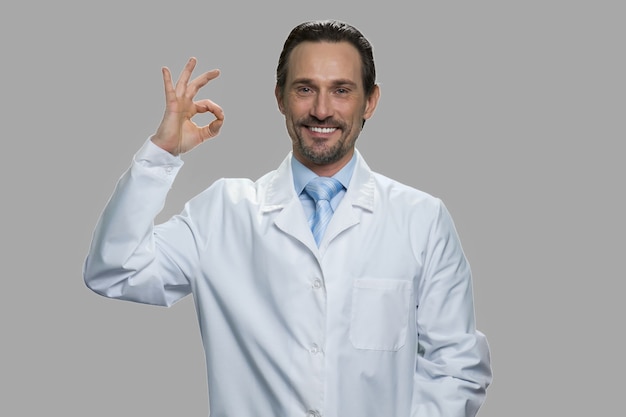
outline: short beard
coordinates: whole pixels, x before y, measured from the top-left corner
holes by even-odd
[[[327,165],[338,161],[344,157],[351,149],[356,141],[355,137],[352,146],[345,147],[347,137],[341,137],[333,147],[316,148],[315,146],[306,146],[303,139],[298,130],[296,130],[294,144],[297,151],[301,155],[307,160],[316,165]],[[349,126],[347,126],[343,123],[339,123],[334,121],[331,124],[328,120],[326,124],[337,126],[343,134],[349,130]],[[313,121],[309,119],[302,123],[297,123],[301,128],[305,128],[310,125],[320,125],[320,121]]]
[[[340,140],[332,148],[315,149],[312,147],[305,146],[300,136],[298,135],[295,145],[299,154],[300,154],[309,161],[317,165],[325,165],[333,163],[345,156],[349,149],[344,147],[344,140]]]

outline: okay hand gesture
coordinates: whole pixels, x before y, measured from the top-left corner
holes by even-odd
[[[220,72],[216,69],[203,73],[190,82],[191,75],[197,63],[196,58],[191,57],[188,61],[175,85],[173,84],[170,70],[166,67],[162,68],[166,102],[165,112],[161,123],[152,139],[155,144],[174,155],[178,155],[187,152],[207,140],[217,136],[224,122],[224,113],[220,106],[208,99],[194,101],[196,95],[200,89],[210,81],[218,77]],[[199,126],[191,120],[195,114],[211,112],[216,117],[209,125]]]

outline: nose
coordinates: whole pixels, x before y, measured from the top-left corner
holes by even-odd
[[[317,94],[315,100],[311,109],[311,115],[315,117],[319,120],[324,120],[332,115],[333,111],[331,101],[327,94],[321,93]]]

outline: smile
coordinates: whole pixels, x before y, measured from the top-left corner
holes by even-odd
[[[309,127],[310,130],[317,133],[322,133],[326,134],[334,132],[338,128],[318,127]]]

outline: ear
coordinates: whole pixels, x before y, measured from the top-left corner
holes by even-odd
[[[366,101],[365,109],[363,117],[366,120],[370,118],[373,114],[377,106],[380,96],[380,87],[376,84],[373,89]]]
[[[284,115],[285,114],[284,110],[284,106],[282,94],[280,89],[278,85],[276,85],[275,88],[275,96],[276,98],[279,111]]]

